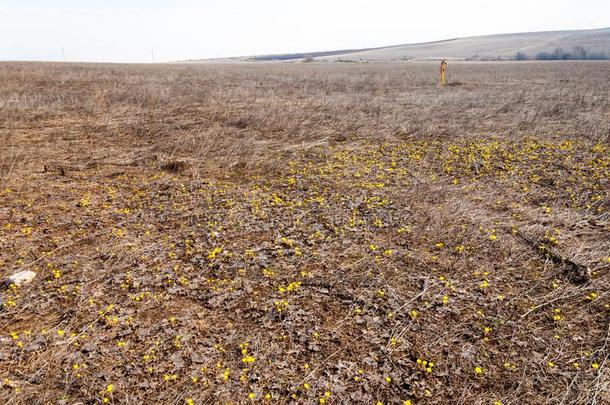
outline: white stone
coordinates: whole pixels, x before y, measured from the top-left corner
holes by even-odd
[[[14,284],[16,286],[20,286],[31,282],[35,278],[36,274],[35,272],[28,270],[22,271],[14,274],[7,278],[6,285]]]

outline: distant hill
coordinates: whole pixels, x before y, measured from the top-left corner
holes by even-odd
[[[331,51],[304,53],[284,54],[229,58],[224,60],[237,61],[264,61],[281,60],[285,61],[309,59],[332,61],[381,61],[449,59],[456,60],[499,60],[522,59],[610,59],[610,28],[603,29],[539,32],[491,35],[459,38],[433,42],[400,45],[368,49]]]

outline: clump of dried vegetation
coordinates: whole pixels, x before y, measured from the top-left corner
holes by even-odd
[[[37,272],[34,282],[21,286],[9,285],[0,294],[0,395],[4,403],[370,403],[378,404],[474,403],[479,404],[544,403],[584,404],[609,402],[610,302],[609,172],[610,168],[610,63],[451,63],[449,73],[454,86],[436,87],[436,64],[410,62],[391,64],[276,64],[130,66],[2,63],[0,70],[0,275],[4,278],[23,269]]]

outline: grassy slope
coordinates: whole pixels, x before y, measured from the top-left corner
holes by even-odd
[[[565,31],[495,35],[461,38],[438,42],[398,46],[366,51],[335,57],[325,57],[329,59],[358,60],[398,60],[406,58],[423,59],[437,59],[441,58],[456,59],[464,59],[478,56],[483,58],[512,57],[518,52],[522,52],[529,56],[533,56],[540,52],[551,52],[557,48],[570,49],[579,46],[589,50],[610,53],[610,28],[598,30]]]
[[[243,57],[228,59],[233,61],[254,60],[299,60],[308,55],[313,56],[320,60],[334,61],[338,60],[349,61],[396,61],[410,59],[420,60],[443,59],[469,59],[476,56],[482,59],[512,58],[520,51],[531,58],[540,52],[553,52],[557,47],[569,51],[576,47],[581,47],[591,52],[604,53],[610,56],[610,27],[605,29],[589,30],[557,31],[492,35],[460,38],[426,43],[409,44],[356,51],[334,51],[260,56],[255,58]]]

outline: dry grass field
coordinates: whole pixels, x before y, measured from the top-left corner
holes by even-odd
[[[450,63],[448,87],[437,87],[437,63],[411,62],[375,64],[88,65],[0,63],[0,276],[4,279],[18,271],[31,270],[38,274],[30,284],[7,284],[0,292],[0,397],[5,404],[208,404],[225,403],[320,404],[610,404],[610,62]]]

